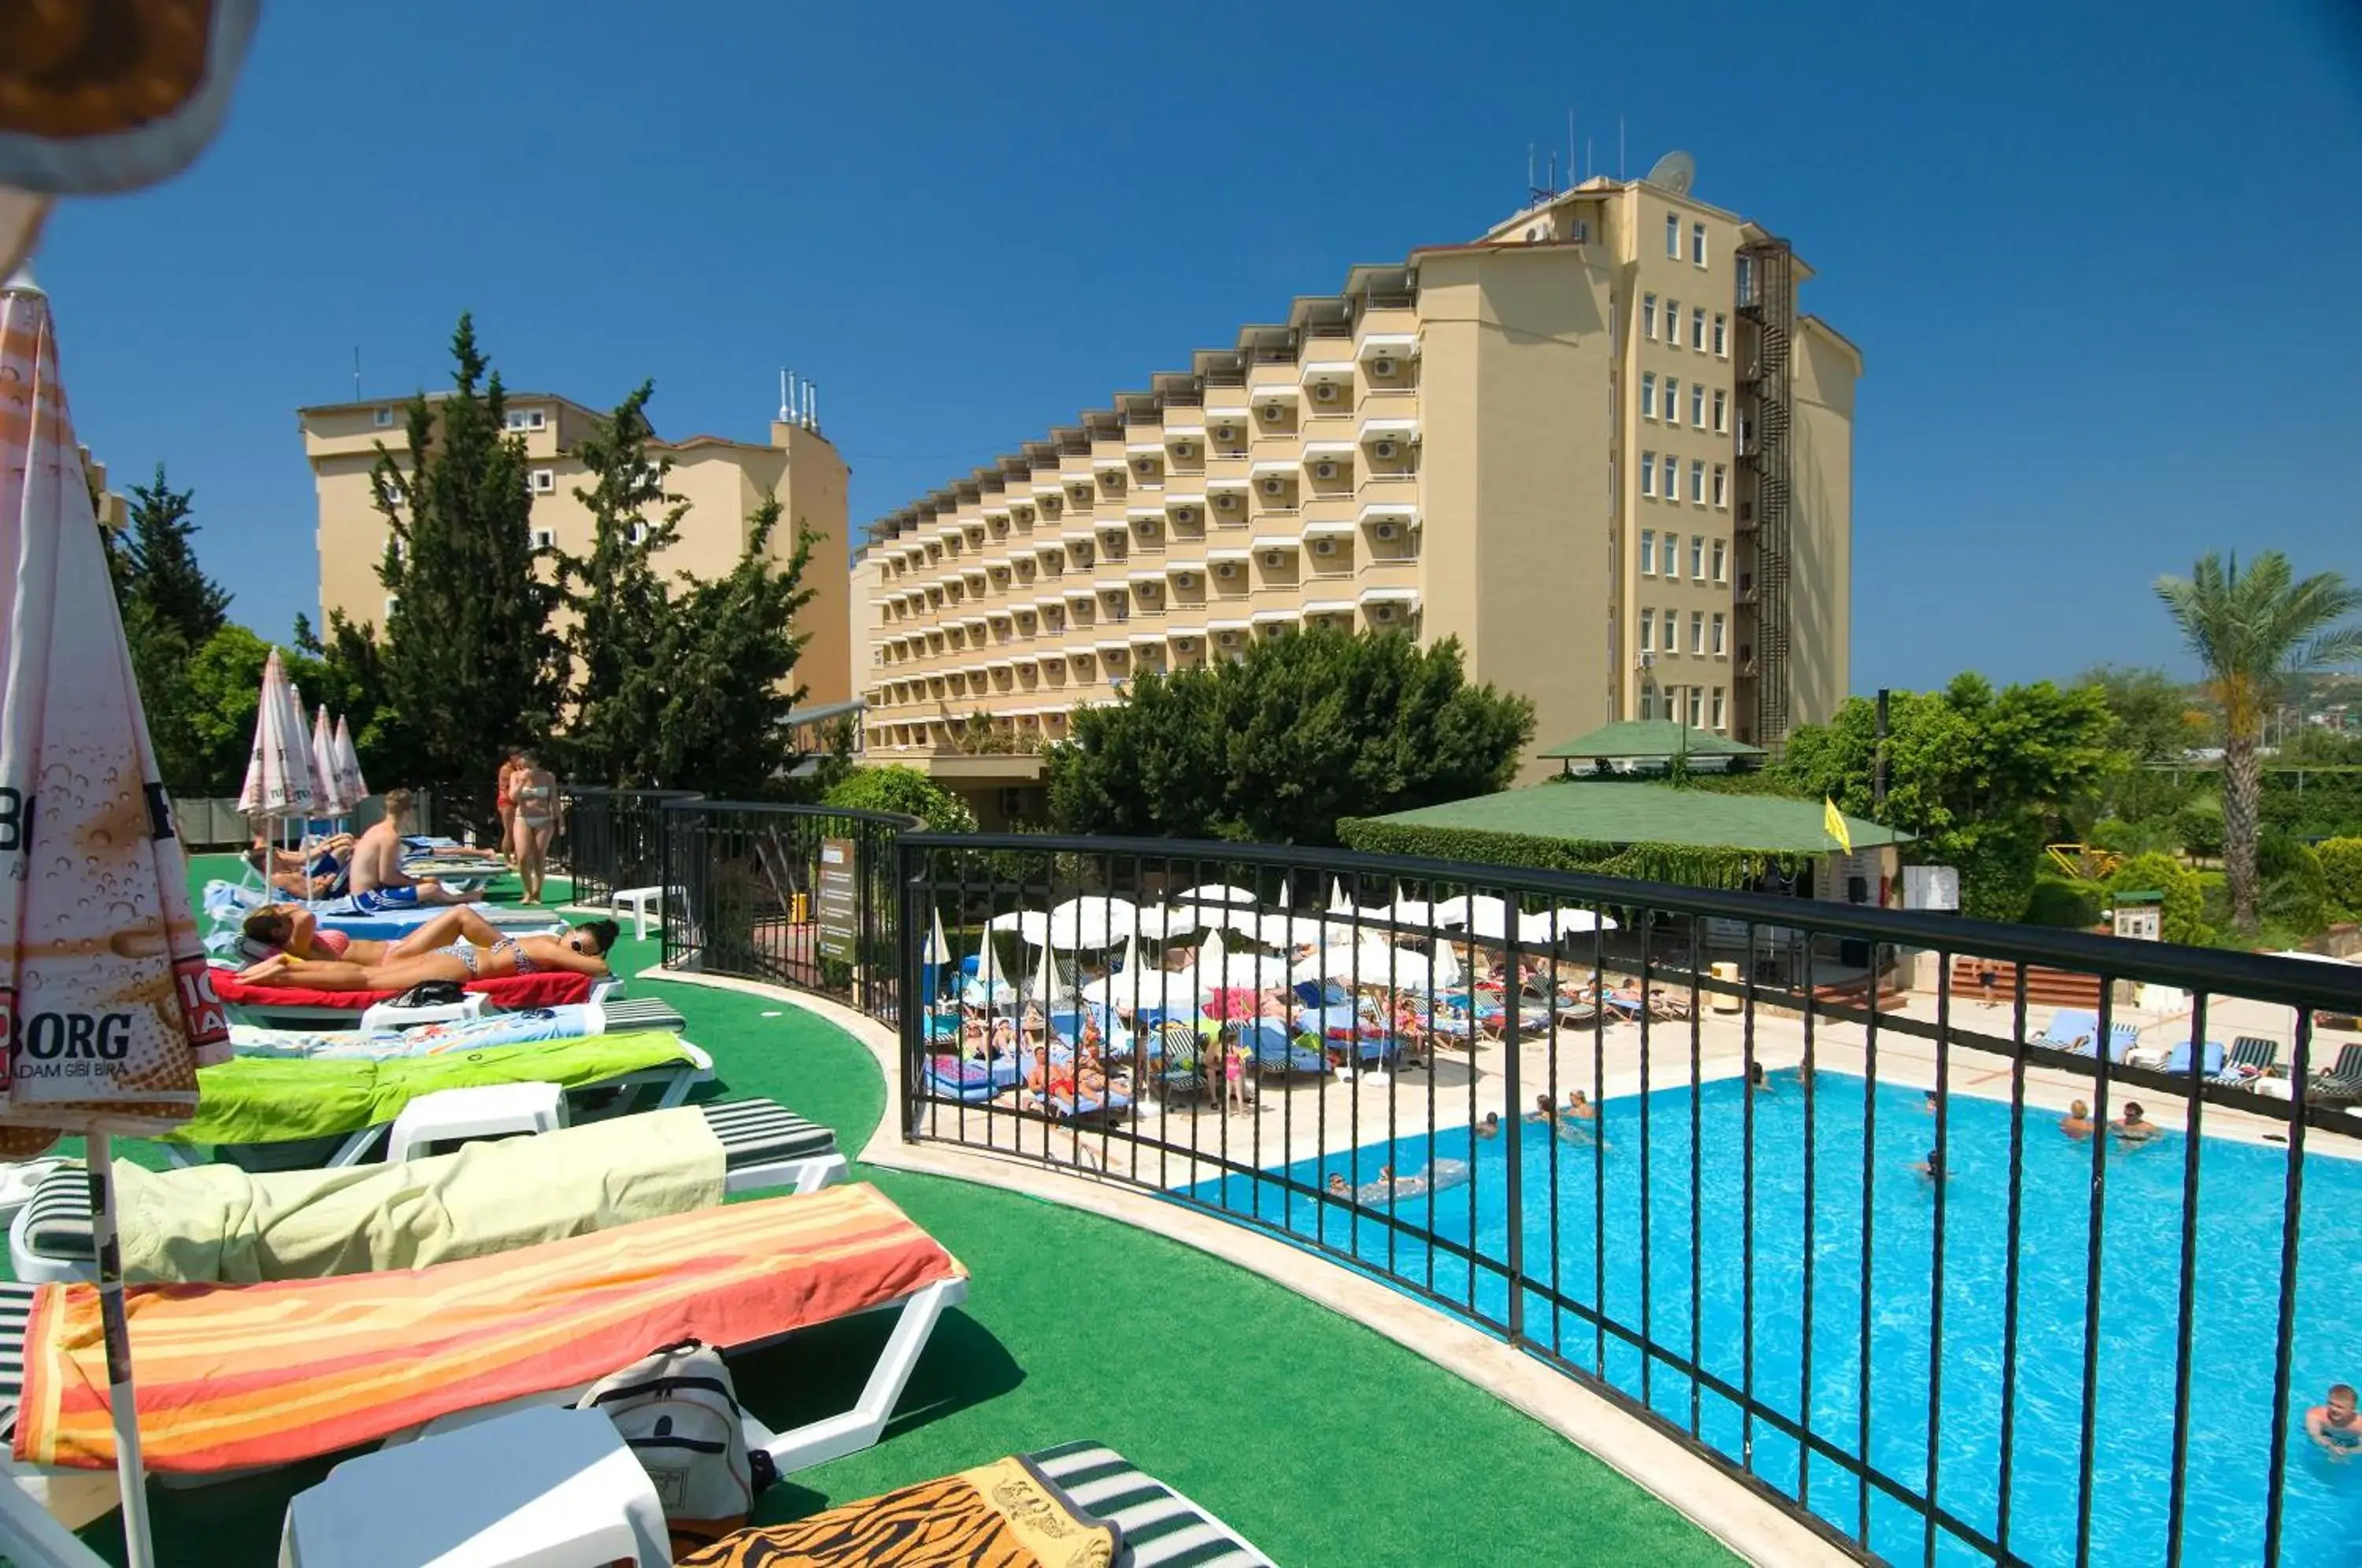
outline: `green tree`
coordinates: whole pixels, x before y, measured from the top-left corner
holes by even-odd
[[[2162,895],[2161,923],[2164,941],[2202,945],[2213,938],[2203,919],[2203,880],[2172,855],[2148,852],[2130,857],[2108,878],[2109,893],[2152,892]]]
[[[1423,648],[1407,635],[1310,629],[1253,644],[1241,659],[1140,677],[1128,685],[1121,701],[1076,711],[1072,738],[1049,752],[1050,814],[1065,832],[1333,845],[1339,819],[1373,816],[1494,791],[1508,784],[1534,726],[1530,701],[1467,682],[1456,639]]]
[[[977,822],[970,807],[958,796],[918,770],[899,765],[860,768],[825,793],[822,803],[843,809],[899,812],[920,818],[931,831],[957,834],[975,833]]]
[[[365,777],[386,772],[396,759],[407,756],[407,739],[401,735],[388,693],[383,647],[370,624],[354,624],[338,611],[331,611],[327,638],[317,637],[306,616],[298,615],[292,637],[297,649],[316,663],[317,674],[303,681],[304,692],[346,720]]]
[[[149,484],[133,487],[129,496],[127,535],[123,549],[129,595],[148,606],[155,629],[175,633],[188,649],[201,646],[226,624],[230,595],[201,569],[193,542],[197,526],[192,520],[193,491],[172,491],[160,461]]]
[[[2086,806],[2115,764],[2107,742],[2113,721],[2103,694],[2092,686],[2065,690],[2047,681],[1995,690],[1982,677],[1965,672],[1940,692],[1891,694],[1888,786],[1884,809],[1872,812],[1871,777],[1876,747],[1874,703],[1850,698],[1827,725],[1801,727],[1791,738],[1778,770],[1789,788],[1918,834],[1926,858],[1960,870],[1964,911],[1985,918],[2018,920],[2032,897],[2041,847],[2069,813]]]
[[[372,476],[391,538],[379,575],[390,596],[382,654],[385,690],[406,738],[411,783],[434,786],[458,801],[487,792],[502,748],[547,733],[558,694],[557,646],[548,626],[555,589],[537,579],[523,440],[504,434],[505,393],[463,314],[452,337],[453,383],[450,392],[431,403],[422,392],[407,407],[407,467],[380,445]]]
[[[2334,913],[2344,918],[2362,917],[2362,836],[2331,838],[2313,847],[2323,870],[2326,890]]]
[[[249,629],[233,623],[222,627],[193,654],[187,663],[179,701],[192,752],[169,787],[193,796],[234,797],[242,786],[252,747],[263,668],[271,646]],[[304,690],[307,703],[331,685],[320,662],[299,650],[281,647],[281,657],[290,678]]]
[[[2224,866],[2234,923],[2245,933],[2257,924],[2261,776],[2258,752],[2265,718],[2280,703],[2293,677],[2362,658],[2362,625],[2339,625],[2362,607],[2362,593],[2332,571],[2296,581],[2285,555],[2267,550],[2241,571],[2235,554],[2227,562],[2213,552],[2197,562],[2191,579],[2159,578],[2155,590],[2205,673],[2206,692],[2217,710],[2224,749]]]

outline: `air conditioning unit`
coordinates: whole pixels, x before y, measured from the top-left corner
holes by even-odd
[[[1656,661],[1656,654],[1645,651],[1638,654],[1636,659],[1636,668],[1645,670],[1653,668]]]
[[[1283,481],[1276,478],[1268,478],[1263,481],[1263,491],[1267,496],[1276,497],[1283,492]]]
[[[1238,640],[1238,634],[1234,631],[1226,630],[1219,634],[1217,640],[1220,646],[1226,647],[1235,646]]]
[[[1396,443],[1390,439],[1381,439],[1374,444],[1373,454],[1378,460],[1392,460],[1396,457],[1398,448]]]
[[[1194,573],[1183,572],[1176,575],[1175,580],[1178,586],[1187,588],[1194,585],[1196,580]]]
[[[1390,622],[1395,618],[1396,607],[1390,602],[1380,602],[1371,606],[1369,613],[1372,620],[1380,623]]]
[[[1324,459],[1315,464],[1314,474],[1317,479],[1323,480],[1334,480],[1338,469],[1333,461]]]
[[[1263,558],[1263,562],[1266,569],[1276,569],[1281,563],[1281,553],[1277,551],[1265,551]]]
[[[1334,541],[1326,537],[1316,539],[1313,546],[1315,554],[1325,557],[1333,555],[1335,550]]]
[[[1159,525],[1154,519],[1144,519],[1140,525],[1140,532],[1143,538],[1155,536],[1159,530]]]
[[[1262,410],[1262,416],[1266,423],[1278,423],[1284,413],[1283,405],[1275,403],[1265,404]]]
[[[1191,522],[1194,517],[1194,510],[1187,506],[1175,509],[1174,515],[1175,521],[1184,524]]]
[[[1225,492],[1216,496],[1214,503],[1218,510],[1231,511],[1236,509],[1238,497],[1233,493]]]
[[[1369,368],[1372,374],[1381,378],[1390,378],[1396,372],[1396,362],[1392,357],[1381,356],[1371,360]]]
[[[1315,399],[1319,402],[1328,403],[1337,401],[1338,390],[1334,383],[1323,382],[1315,385]]]
[[[1175,445],[1173,450],[1175,456],[1182,458],[1187,458],[1193,456],[1193,447],[1191,443],[1185,441]]]
[[[1144,478],[1153,472],[1154,466],[1154,460],[1147,458],[1142,458],[1136,461],[1134,467],[1136,471]]]
[[[1194,647],[1194,638],[1182,637],[1174,639],[1174,646],[1179,651],[1187,651]]]
[[[1236,563],[1225,561],[1217,564],[1213,569],[1216,577],[1227,580],[1235,577],[1237,569]]]
[[[1391,522],[1379,522],[1373,528],[1374,536],[1379,541],[1391,541],[1397,536],[1398,525]]]

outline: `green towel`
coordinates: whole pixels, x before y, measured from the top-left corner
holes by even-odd
[[[452,1154],[396,1163],[255,1176],[222,1163],[158,1174],[122,1161],[116,1165],[124,1267],[130,1281],[252,1283],[415,1267],[506,1251],[721,1203],[726,1156],[703,1113],[683,1108],[613,1119],[526,1138],[472,1143]]]
[[[379,1061],[240,1058],[200,1070],[198,1113],[171,1135],[174,1142],[206,1144],[261,1143],[343,1135],[393,1121],[413,1099],[444,1089],[526,1082],[550,1082],[572,1088],[636,1071],[690,1060],[677,1034],[667,1031],[643,1031],[423,1057]]]

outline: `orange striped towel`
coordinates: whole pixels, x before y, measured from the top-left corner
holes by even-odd
[[[888,1303],[966,1270],[881,1192],[859,1185],[660,1218],[500,1254],[403,1271],[262,1284],[129,1286],[127,1296],[140,1427],[149,1468],[161,1473],[198,1473],[282,1464],[377,1441],[426,1420],[512,1398],[575,1388],[628,1364],[655,1348],[692,1337],[731,1348]],[[40,1464],[102,1469],[115,1464],[101,1326],[94,1286],[80,1284],[39,1287],[26,1336],[24,1387],[14,1442],[17,1459]]]

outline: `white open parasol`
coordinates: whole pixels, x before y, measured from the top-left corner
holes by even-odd
[[[61,385],[47,297],[23,279],[0,294],[0,1036],[10,1040],[10,1072],[0,1082],[0,1153],[28,1153],[71,1129],[88,1137],[100,1333],[129,1562],[151,1563],[112,1173],[112,1135],[166,1132],[195,1111],[198,1066],[228,1057],[226,1016],[213,994],[188,899],[186,867],[160,782]]]
[[[369,797],[370,790],[363,775],[346,716],[340,715],[336,722],[334,741],[340,790],[350,808],[356,808]]]

